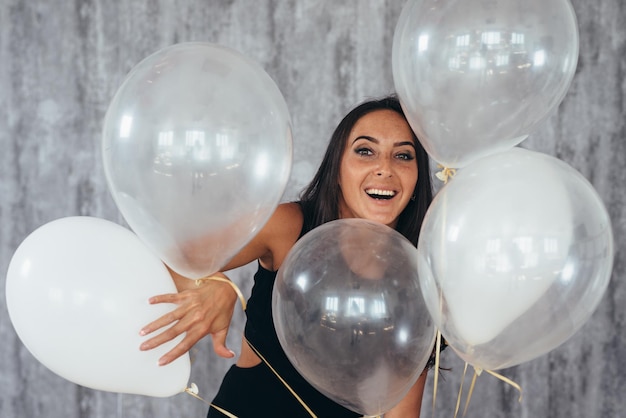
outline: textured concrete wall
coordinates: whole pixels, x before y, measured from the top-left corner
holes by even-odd
[[[292,197],[312,177],[332,128],[349,107],[366,97],[392,92],[390,54],[394,27],[404,2],[397,0],[363,0],[348,2],[301,0],[139,0],[120,2],[100,0],[0,0],[0,341],[0,417],[44,417],[63,418],[202,417],[207,405],[185,394],[162,399],[102,392],[80,387],[58,377],[34,359],[17,338],[7,315],[4,287],[5,273],[16,246],[35,228],[54,219],[71,215],[91,215],[123,223],[105,184],[99,142],[104,113],[116,89],[132,66],[157,49],[177,42],[197,40],[220,43],[234,48],[259,61],[281,88],[292,114],[296,142],[293,175],[285,198]],[[544,357],[501,372],[523,386],[525,397],[519,404],[515,390],[489,375],[478,378],[468,417],[623,417],[626,413],[626,293],[625,274],[626,228],[626,126],[625,122],[626,12],[623,0],[573,1],[581,33],[579,72],[558,112],[525,142],[524,146],[559,157],[583,173],[594,184],[612,215],[617,251],[611,286],[590,321],[568,342]],[[230,361],[215,358],[206,339],[193,350],[192,378],[204,398],[211,399]],[[442,356],[443,365],[452,368],[439,383],[435,416],[453,416],[463,365],[450,351]],[[242,327],[243,315],[237,311],[229,344],[236,348]],[[243,267],[233,278],[248,292],[250,267]],[[432,375],[427,388],[423,416],[431,415]]]

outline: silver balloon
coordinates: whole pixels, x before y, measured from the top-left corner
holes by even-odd
[[[569,0],[409,0],[402,11],[394,34],[392,58],[394,84],[410,124],[433,159],[447,167],[461,167],[478,158],[511,148],[522,141],[557,108],[568,90],[577,66],[579,41],[576,17]]]
[[[417,275],[416,248],[398,232],[384,225],[362,219],[344,219],[327,223],[313,230],[300,239],[292,249],[279,270],[273,293],[272,307],[275,326],[281,345],[295,368],[316,388],[330,398],[350,409],[365,415],[380,415],[398,403],[421,374],[432,351],[435,334],[434,325],[423,299]]]
[[[610,219],[607,211],[593,187],[581,174],[561,160],[544,154],[516,148],[477,160],[465,167],[441,189],[429,209],[423,224],[418,245],[420,279],[428,307],[447,342],[465,361],[480,369],[495,370],[513,366],[547,353],[568,339],[580,328],[596,309],[606,289],[611,275],[614,252]]]
[[[115,201],[132,230],[168,265],[183,276],[197,278],[216,272],[257,233],[274,211],[281,198],[290,174],[292,155],[291,121],[286,104],[277,86],[261,66],[236,51],[210,43],[191,42],[173,45],[156,52],[143,60],[132,69],[112,100],[105,117],[102,145],[106,178]]]

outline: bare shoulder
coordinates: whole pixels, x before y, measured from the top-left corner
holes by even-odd
[[[288,252],[299,237],[303,222],[303,215],[299,203],[283,203],[278,206],[270,218],[263,227],[239,253],[225,266],[224,271],[239,267],[258,259],[264,267],[271,270],[277,270]]]
[[[303,215],[300,204],[292,202],[280,204],[266,225],[261,233],[265,236],[264,241],[267,243],[269,251],[266,257],[261,257],[261,261],[264,267],[273,270],[277,270],[291,248],[299,238],[303,223]]]
[[[303,222],[303,215],[302,210],[299,203],[294,202],[287,203],[283,203],[278,206],[271,218],[271,219],[279,222],[285,222],[291,224],[299,224],[297,225],[289,225],[292,226],[296,226],[298,230],[300,230]]]

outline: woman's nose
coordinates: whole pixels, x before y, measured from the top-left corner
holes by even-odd
[[[392,172],[390,163],[389,159],[381,159],[376,169],[376,175],[379,176],[391,176]]]

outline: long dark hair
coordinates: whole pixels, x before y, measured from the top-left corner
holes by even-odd
[[[339,218],[340,189],[338,183],[341,161],[347,140],[351,131],[358,120],[369,113],[379,110],[391,110],[396,112],[406,119],[398,98],[394,95],[377,99],[365,101],[350,111],[341,121],[332,135],[324,157],[315,176],[311,182],[300,194],[300,201],[304,214],[305,223],[303,227],[303,234],[322,224]],[[396,229],[416,246],[422,222],[433,197],[428,155],[412,131],[416,150],[416,161],[418,168],[418,180],[415,190],[415,199],[409,201],[407,206],[400,215]]]

